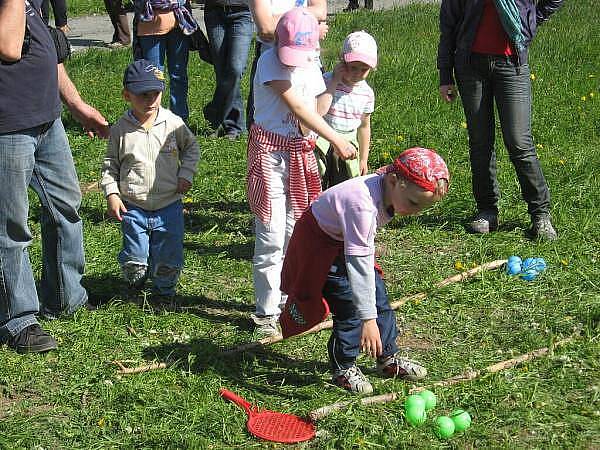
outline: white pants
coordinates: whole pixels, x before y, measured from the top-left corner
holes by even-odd
[[[295,222],[291,205],[288,196],[289,152],[273,152],[268,156],[272,165],[272,170],[270,182],[271,220],[267,226],[255,217],[255,247],[253,261],[253,277],[255,290],[256,308],[256,315],[260,317],[269,316],[278,317],[285,302],[287,296],[280,291],[281,273],[284,257],[293,229]]]

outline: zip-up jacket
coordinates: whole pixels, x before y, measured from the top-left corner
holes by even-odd
[[[466,64],[471,54],[471,50],[484,9],[485,0],[442,0],[440,12],[440,40],[438,48],[437,66],[440,73],[440,85],[448,85],[455,84],[453,73],[456,64]],[[525,40],[525,48],[516,55],[518,66],[527,63],[528,57],[528,47],[536,33],[537,26],[544,22],[556,11],[561,7],[563,0],[539,0],[536,4],[535,0],[514,0],[520,14],[521,30]]]
[[[195,137],[180,117],[161,107],[153,125],[149,130],[144,129],[129,110],[112,126],[106,155],[103,166],[101,185],[105,196],[117,193],[124,200],[149,211],[158,210],[180,199],[183,195],[176,193],[178,178],[183,178],[192,182],[199,157],[199,148]]]

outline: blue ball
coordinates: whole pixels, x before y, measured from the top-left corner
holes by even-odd
[[[506,273],[509,275],[516,275],[520,273],[521,273],[522,268],[520,262],[508,262],[506,266]]]
[[[520,276],[522,280],[530,281],[534,280],[538,275],[539,273],[537,270],[533,269],[529,268],[531,269],[525,270],[523,271]]]
[[[519,256],[513,255],[508,258],[507,263],[509,266],[511,263],[515,263],[522,264],[522,260]]]
[[[541,258],[536,258],[535,267],[535,269],[539,272],[543,272],[547,267],[546,261],[543,258],[539,257]]]
[[[529,257],[531,258],[526,258],[523,262],[522,267],[523,271],[525,271],[531,269],[535,267],[536,259],[537,258]]]

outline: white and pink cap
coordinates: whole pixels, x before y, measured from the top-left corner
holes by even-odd
[[[284,14],[277,23],[275,34],[276,33],[278,54],[280,61],[285,65],[297,67],[307,67],[313,64],[316,60],[317,49],[319,48],[319,28],[317,18],[304,8],[293,8]]]
[[[375,39],[370,35],[364,31],[357,31],[348,35],[345,40],[343,46],[343,55],[344,61],[348,63],[357,61],[362,62],[374,69],[377,65],[377,45]]]

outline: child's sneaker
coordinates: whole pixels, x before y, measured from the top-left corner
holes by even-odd
[[[390,378],[398,377],[412,381],[417,381],[423,378],[427,375],[427,370],[422,366],[406,358],[399,358],[394,355],[377,362],[376,371],[382,376]]]
[[[354,365],[349,368],[336,371],[332,378],[332,383],[351,392],[363,394],[369,394],[373,392],[373,388],[370,382],[356,365]]]
[[[277,336],[281,334],[278,325],[278,320],[276,316],[270,316],[260,317],[253,314],[252,313],[251,317],[255,324],[254,334],[260,339],[268,337]]]

